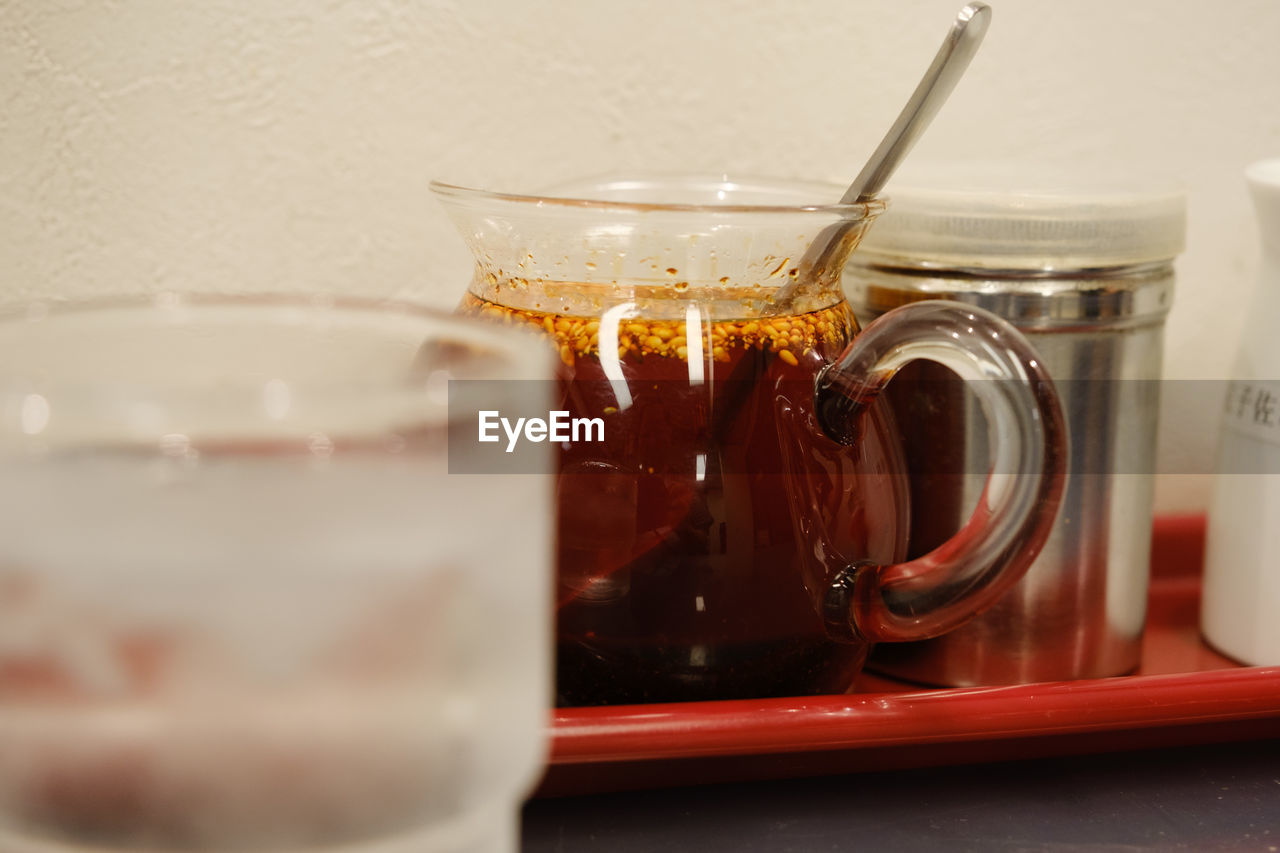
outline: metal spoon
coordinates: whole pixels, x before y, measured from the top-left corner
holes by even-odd
[[[879,192],[926,129],[969,65],[989,27],[992,9],[983,2],[971,2],[961,10],[927,71],[883,140],[840,200],[841,205],[867,202]],[[836,274],[854,245],[855,227],[866,220],[850,218],[825,228],[809,247],[799,263],[797,279],[775,292],[770,314],[786,314],[797,296]]]

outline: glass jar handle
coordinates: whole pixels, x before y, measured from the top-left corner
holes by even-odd
[[[875,642],[923,640],[950,631],[991,605],[1025,573],[1049,535],[1064,490],[1068,442],[1061,408],[1054,386],[1033,348],[1013,326],[988,311],[957,303],[929,299],[892,310],[870,324],[818,378],[815,398],[819,423],[831,438],[849,446],[856,442],[861,415],[900,368],[918,358],[938,362],[964,379],[979,401],[985,414],[993,463],[976,509],[964,527],[935,550],[911,561],[887,566],[864,562],[836,571],[822,604],[829,631],[838,636]]]

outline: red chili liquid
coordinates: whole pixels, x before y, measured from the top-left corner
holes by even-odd
[[[557,694],[562,706],[737,698],[845,692],[866,656],[866,644],[833,640],[824,626],[820,600],[834,572],[853,559],[900,559],[906,536],[904,471],[877,409],[864,422],[858,446],[846,449],[827,438],[816,425],[813,410],[814,378],[845,348],[857,327],[845,302],[800,316],[735,320],[620,320],[614,333],[597,319],[506,308],[469,296],[463,310],[495,319],[538,326],[555,339],[564,362],[562,407],[574,418],[600,418],[605,440],[568,442],[561,452],[558,491]]]

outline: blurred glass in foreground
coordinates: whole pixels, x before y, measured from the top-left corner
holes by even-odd
[[[0,317],[0,848],[9,853],[64,850],[395,851],[515,850],[519,804],[541,768],[550,695],[550,480],[542,475],[448,475],[448,382],[453,379],[544,379],[550,376],[549,352],[505,332],[409,307],[293,300],[162,299],[77,306],[30,306]],[[548,382],[491,383],[537,395]]]

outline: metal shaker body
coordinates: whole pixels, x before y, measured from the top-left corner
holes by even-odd
[[[1124,674],[1139,666],[1146,610],[1164,321],[1173,301],[1173,259],[1183,246],[1186,207],[1180,194],[1104,196],[938,193],[890,191],[890,209],[852,258],[844,277],[846,293],[858,319],[864,323],[899,305],[922,299],[946,299],[979,306],[1004,317],[1027,336],[1042,356],[1062,400],[1071,446],[1067,489],[1051,536],[1022,581],[992,608],[953,632],[926,642],[877,646],[867,667],[901,678],[929,684],[960,686],[1091,678]],[[989,468],[986,424],[971,393],[955,375],[929,361],[916,361],[896,375],[879,404],[891,407],[902,439],[911,481],[911,557],[930,551],[962,525],[977,505]]]
[[[921,293],[987,308],[1013,321],[1042,355],[1062,399],[1071,441],[1071,468],[1062,506],[1048,542],[1022,581],[994,607],[961,628],[931,641],[877,647],[871,667],[918,682],[952,685],[998,684],[1120,675],[1139,666],[1145,616],[1164,320],[1173,292],[1172,268],[1163,266],[1111,271],[1106,277],[1043,281],[1030,293],[1024,281],[1011,297],[1011,280],[980,277],[940,278],[873,268],[850,269],[845,280],[857,315],[870,319]],[[971,392],[943,368],[917,361],[896,381],[887,397],[901,431],[912,480],[910,557],[931,550],[962,524],[977,503],[989,469],[986,424]]]

